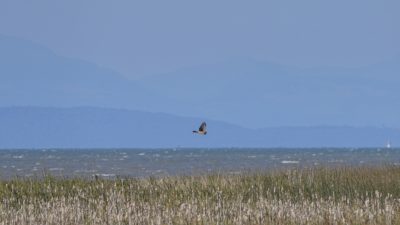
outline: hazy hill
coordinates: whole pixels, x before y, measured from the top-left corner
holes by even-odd
[[[199,126],[201,118],[189,118],[160,113],[150,113],[138,111],[83,107],[73,108],[16,107],[0,108],[0,148],[35,148],[58,147],[66,148],[71,147],[87,148],[92,147],[221,147],[352,147],[383,147],[388,138],[395,144],[400,142],[400,130],[385,128],[323,127],[283,127],[260,129],[249,129],[219,121],[207,120],[209,132],[206,136],[193,135],[191,131]]]
[[[171,73],[144,77],[139,80],[129,80],[117,73],[89,62],[62,57],[43,47],[27,41],[0,35],[0,106],[33,106],[66,107],[87,106],[121,108],[174,114],[195,117],[202,117],[225,121],[247,127],[296,126],[319,126],[323,125],[338,126],[379,126],[400,127],[400,104],[396,104],[400,96],[398,89],[400,82],[400,57],[390,61],[364,68],[322,68],[302,69],[241,59],[229,62],[184,69]]]
[[[234,121],[239,124],[253,127],[305,125],[333,125],[380,126],[384,125],[400,127],[400,104],[395,103],[400,97],[398,90],[400,83],[400,57],[390,62],[375,65],[365,68],[352,68],[348,69],[328,68],[305,69],[293,68],[249,60],[240,60],[213,65],[209,65],[186,69],[173,73],[144,78],[141,83],[155,93],[167,92],[169,97],[192,107],[182,108],[181,112],[189,114],[194,110],[205,110],[207,116],[226,121]]]
[[[0,35],[0,106],[32,105],[45,106],[102,106],[143,108],[154,103],[155,99],[159,100],[161,98],[155,96],[144,88],[131,82],[119,74],[108,69],[100,67],[95,64],[89,62],[58,56],[51,51],[43,47],[27,41]],[[164,101],[159,101],[158,105],[162,107]]]

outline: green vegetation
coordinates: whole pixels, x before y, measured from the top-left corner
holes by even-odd
[[[0,181],[0,224],[400,224],[400,167],[329,168],[293,169],[283,171],[248,173],[239,175],[219,174],[195,176],[136,179],[87,179],[79,178],[67,179],[51,177],[32,179],[19,178]]]

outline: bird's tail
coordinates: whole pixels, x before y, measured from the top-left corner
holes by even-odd
[[[198,133],[198,131],[194,131],[196,130],[192,131],[194,133]]]

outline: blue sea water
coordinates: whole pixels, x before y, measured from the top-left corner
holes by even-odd
[[[0,178],[5,179],[15,177],[40,177],[47,173],[55,176],[72,177],[90,177],[97,176],[107,178],[120,177],[137,177],[183,175],[213,173],[217,172],[238,173],[251,171],[280,169],[296,167],[335,166],[359,166],[400,165],[400,149],[372,148],[335,148],[289,149],[279,148],[257,149],[236,148],[214,149],[188,149],[175,148],[171,149],[6,149],[0,150]]]

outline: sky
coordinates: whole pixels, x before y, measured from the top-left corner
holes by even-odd
[[[212,0],[194,1],[181,0],[159,1],[143,1],[73,0],[65,1],[43,0],[33,1],[25,0],[1,0],[0,5],[0,34],[21,38],[40,44],[63,56],[86,60],[116,71],[131,79],[157,74],[165,74],[186,68],[241,59],[251,59],[283,65],[309,68],[330,67],[360,67],[386,61],[400,55],[400,12],[400,0],[337,0],[333,1],[315,0],[281,0],[259,1]]]

